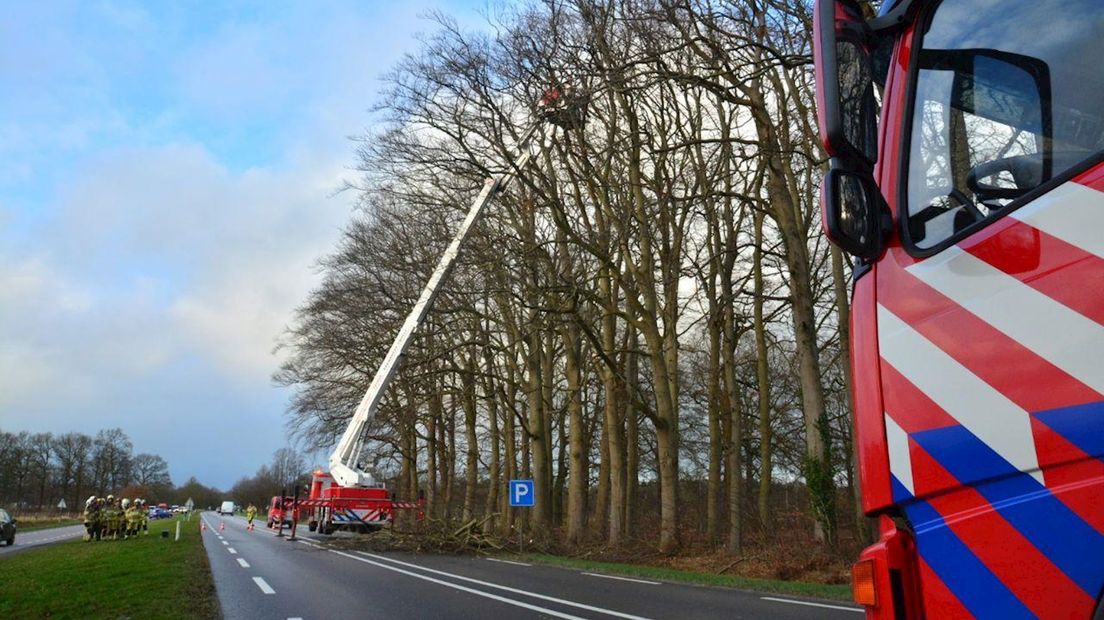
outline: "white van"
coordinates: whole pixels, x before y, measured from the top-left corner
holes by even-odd
[[[235,505],[233,501],[227,500],[222,503],[218,512],[221,515],[234,515]]]

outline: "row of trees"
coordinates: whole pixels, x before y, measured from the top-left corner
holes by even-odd
[[[54,509],[62,498],[71,511],[80,510],[86,497],[93,494],[102,495],[119,492],[139,487],[151,498],[167,498],[173,489],[167,463],[161,456],[145,453],[135,454],[132,442],[120,428],[100,430],[95,436],[74,432],[56,435],[51,433],[0,432],[0,505],[36,510]]]
[[[271,463],[261,466],[253,476],[243,478],[236,482],[229,492],[228,496],[240,505],[245,506],[251,503],[263,511],[273,496],[283,492],[293,496],[297,484],[303,497],[309,491],[310,477],[306,461],[303,456],[292,448],[286,447],[275,450]]]
[[[702,540],[739,554],[750,532],[767,535],[780,525],[772,494],[799,486],[805,531],[830,549],[837,541],[841,521],[860,534],[848,401],[848,264],[819,233],[817,194],[826,159],[816,139],[810,3],[802,0],[543,0],[497,15],[486,31],[467,32],[442,16],[439,31],[393,70],[380,112],[387,128],[364,137],[359,148],[361,214],[353,219],[335,251],[323,260],[324,282],[305,302],[284,343],[291,355],[275,379],[298,390],[290,412],[291,428],[313,446],[329,446],[341,431],[484,177],[514,171],[518,180],[499,194],[410,351],[372,426],[364,459],[392,479],[401,495],[426,491],[431,515],[466,519],[486,515],[503,534],[519,527],[573,544],[596,538],[616,547],[634,539],[657,540],[660,551],[674,552],[699,528]],[[511,169],[515,146],[545,88],[569,84],[585,107],[585,122],[564,128],[542,125],[533,158],[524,169]],[[537,505],[530,513],[509,510],[503,484],[510,478],[534,478]]]

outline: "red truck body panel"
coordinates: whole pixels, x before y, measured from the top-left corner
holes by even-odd
[[[854,424],[863,510],[879,519],[880,540],[859,557],[874,566],[877,604],[867,606],[868,618],[1092,618],[1104,590],[1104,164],[1100,154],[989,219],[970,234],[956,235],[953,245],[920,252],[904,240],[911,132],[910,119],[920,33],[938,2],[920,1],[911,22],[896,28],[883,97],[879,129],[879,157],[873,173],[894,222],[882,256],[862,268],[854,284],[851,316]],[[1048,23],[1038,23],[1039,33],[1052,31]],[[1099,14],[1081,16],[1099,24]]]

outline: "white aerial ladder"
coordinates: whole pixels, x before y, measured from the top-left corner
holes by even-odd
[[[546,122],[567,128],[581,124],[585,105],[583,98],[567,86],[547,91],[538,104],[538,121],[523,134],[517,145],[518,156],[505,173],[486,179],[482,190],[472,204],[464,220],[444,253],[414,306],[404,322],[331,456],[329,460],[330,472],[335,482],[342,487],[381,487],[369,472],[364,470],[360,462],[365,439],[364,434],[365,426],[374,416],[378,406],[398,368],[401,359],[419,326],[423,323],[443,284],[448,279],[462,246],[494,195],[504,190],[515,174],[527,165],[531,157],[530,144],[541,125]]]

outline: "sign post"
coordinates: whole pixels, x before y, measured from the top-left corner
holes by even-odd
[[[530,479],[509,480],[508,491],[509,503],[510,507],[535,507],[534,481]],[[519,531],[519,548],[524,553],[524,534]]]

